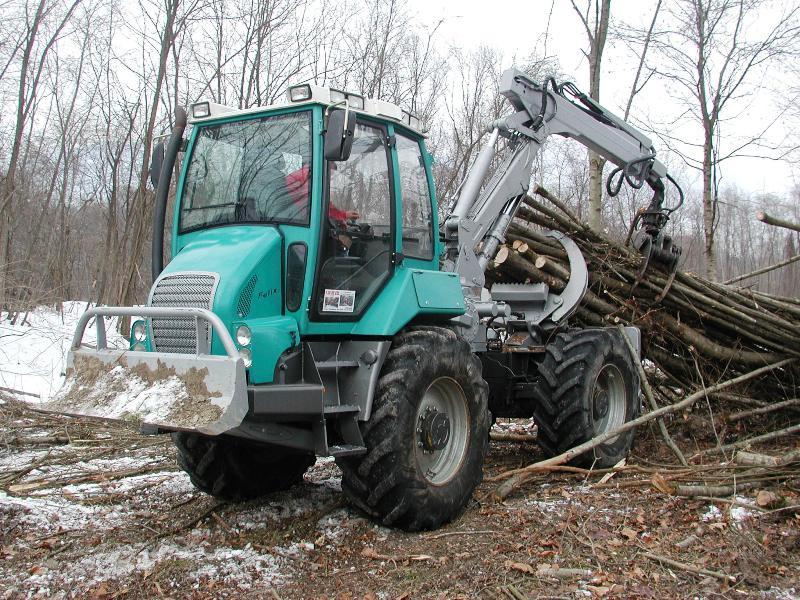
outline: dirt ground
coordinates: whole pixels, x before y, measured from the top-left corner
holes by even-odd
[[[659,472],[670,470],[655,438],[643,431],[628,465],[637,465],[606,479],[566,473],[541,474],[501,505],[491,498],[496,483],[485,482],[460,518],[438,531],[410,534],[377,526],[346,505],[340,491],[340,474],[333,460],[320,458],[302,483],[288,491],[245,504],[223,504],[193,489],[187,476],[179,470],[168,437],[144,437],[123,425],[95,424],[37,413],[7,396],[0,405],[0,598],[481,598],[800,598],[800,481],[782,479],[778,490],[790,507],[766,511],[755,504],[756,489],[726,501],[674,497],[659,491],[652,483]],[[486,477],[535,461],[540,453],[532,442],[493,442],[485,470]],[[505,431],[530,432],[530,423],[503,423]]]

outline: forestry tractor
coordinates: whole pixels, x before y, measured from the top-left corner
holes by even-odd
[[[318,456],[333,456],[342,470],[342,490],[353,504],[382,523],[408,530],[433,529],[459,515],[481,480],[491,425],[495,417],[534,417],[542,450],[552,456],[634,419],[640,407],[639,376],[626,340],[617,328],[570,328],[568,321],[587,291],[588,269],[577,243],[560,232],[546,232],[569,257],[570,279],[559,294],[542,282],[486,284],[485,274],[529,188],[536,155],[550,134],[575,139],[617,165],[607,187],[650,185],[654,199],[640,214],[633,242],[647,264],[659,263],[666,271],[675,270],[680,251],[662,231],[672,209],[663,207],[668,170],[656,157],[651,140],[578,91],[572,84],[539,83],[511,68],[503,74],[501,92],[511,106],[507,116],[487,125],[488,136],[443,219],[434,192],[432,164],[419,118],[391,103],[309,84],[292,86],[284,104],[240,110],[204,101],[178,111],[169,141],[156,147],[150,176],[156,188],[152,254],[153,283],[146,307],[93,307],[81,317],[68,355],[67,384],[48,407],[61,413],[137,421],[145,433],[171,433],[181,465],[196,487],[219,498],[241,501],[294,485]],[[607,468],[625,457],[633,437],[628,431],[575,459],[578,464]],[[105,317],[134,316],[128,349],[112,349],[106,340]],[[163,265],[166,211],[174,172],[177,178],[169,264]],[[96,329],[96,346],[81,343],[91,321]],[[639,350],[639,330],[629,326],[625,333]]]

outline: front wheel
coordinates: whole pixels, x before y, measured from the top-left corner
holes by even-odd
[[[304,473],[315,461],[314,454],[293,452],[277,446],[256,443],[237,438],[220,436],[208,436],[191,432],[173,432],[172,438],[177,450],[178,464],[188,475],[196,488],[217,498],[228,501],[244,501],[277,491],[284,490],[301,481]]]
[[[343,472],[342,489],[354,504],[383,523],[410,531],[436,528],[459,514],[482,479],[483,463],[488,446],[489,415],[487,403],[488,387],[481,375],[481,362],[472,354],[469,344],[449,329],[434,327],[414,327],[401,332],[395,339],[383,365],[374,398],[372,417],[361,426],[367,452],[364,456],[343,458],[338,461]]]
[[[535,390],[537,404],[533,415],[538,427],[538,443],[548,456],[560,454],[597,436],[614,430],[638,416],[640,407],[639,380],[638,373],[621,333],[610,329],[586,329],[559,333],[547,347],[545,358],[539,366],[539,376]],[[635,430],[630,430],[577,457],[570,463],[575,466],[603,468],[612,467],[626,456],[632,444]]]

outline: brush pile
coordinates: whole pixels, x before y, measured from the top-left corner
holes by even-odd
[[[688,391],[700,389],[723,379],[731,379],[780,360],[800,357],[800,299],[779,297],[745,288],[713,282],[680,270],[671,276],[652,264],[640,275],[643,257],[632,248],[591,230],[569,211],[563,202],[542,188],[537,188],[533,197],[527,197],[508,233],[507,244],[498,254],[488,277],[493,282],[514,282],[543,281],[556,291],[562,290],[569,278],[569,265],[566,254],[556,241],[543,235],[542,229],[558,230],[572,237],[583,253],[589,268],[589,291],[573,319],[577,325],[592,326],[637,325],[643,333],[643,356],[657,366],[658,370],[652,370],[651,384],[667,402],[672,403]],[[800,383],[800,361],[793,361],[785,367],[768,372],[732,392],[719,393],[718,399],[736,402],[759,409],[799,411],[797,388]]]

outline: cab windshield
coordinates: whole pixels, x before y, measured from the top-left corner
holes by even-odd
[[[199,127],[186,173],[180,217],[180,232],[233,223],[280,223],[308,225],[309,217],[311,165],[311,114],[309,110],[290,114],[271,116],[243,121]]]

